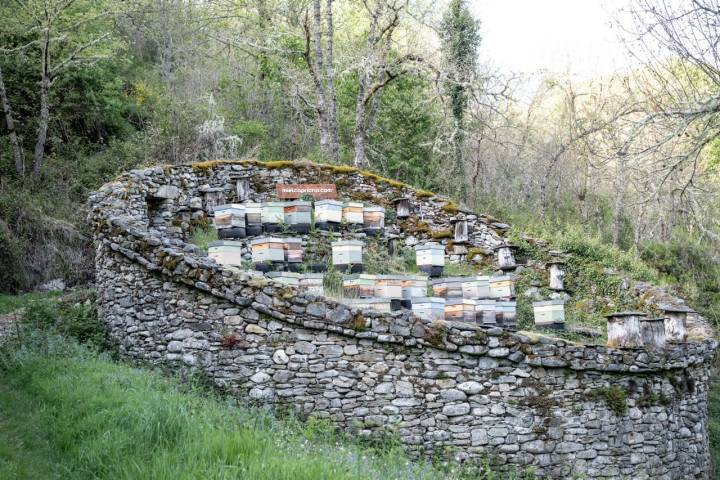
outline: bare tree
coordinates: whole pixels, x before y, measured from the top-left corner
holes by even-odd
[[[4,115],[6,126],[9,132],[10,141],[13,151],[14,160],[16,171],[19,175],[24,175],[25,171],[25,165],[24,152],[19,138],[18,137],[12,112],[7,95],[6,88],[4,82],[2,69],[0,67],[0,105],[2,108]]]
[[[42,166],[48,135],[50,116],[50,93],[55,81],[71,68],[92,63],[107,57],[101,53],[101,48],[105,46],[111,35],[109,31],[98,28],[98,23],[111,15],[112,11],[101,4],[98,12],[88,13],[83,2],[76,0],[43,0],[39,2],[27,0],[14,0],[19,14],[16,18],[16,27],[33,33],[34,38],[24,45],[0,48],[0,53],[9,54],[35,49],[39,52],[38,79],[38,89],[39,105],[37,116],[38,125],[33,157],[33,173],[39,174]],[[11,110],[5,93],[3,103],[3,107],[6,112]],[[21,155],[16,154],[16,169]]]

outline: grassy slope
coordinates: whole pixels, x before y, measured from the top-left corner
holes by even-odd
[[[50,333],[27,330],[22,344],[0,352],[0,478],[5,479],[150,479],[322,479],[387,479],[501,478],[481,466],[459,469],[456,465],[436,466],[408,461],[395,441],[386,439],[372,448],[355,443],[337,435],[327,422],[314,420],[302,424],[293,418],[278,419],[261,410],[238,405],[235,401],[148,371],[114,362],[62,337]]]

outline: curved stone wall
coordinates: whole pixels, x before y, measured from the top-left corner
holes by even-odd
[[[481,249],[501,243],[504,226],[468,213],[442,211],[448,200],[416,195],[406,187],[387,184],[354,172],[335,172],[318,167],[266,168],[255,162],[157,168],[129,172],[95,193],[90,199],[91,217],[95,230],[98,308],[124,355],[140,361],[177,368],[198,368],[218,385],[257,402],[290,404],[303,413],[328,417],[339,426],[360,436],[393,431],[413,455],[450,454],[464,458],[483,458],[499,468],[533,468],[540,477],[565,478],[575,474],[591,478],[709,478],[711,466],[707,436],[707,396],[709,364],[717,344],[711,337],[677,345],[660,352],[577,345],[558,339],[522,332],[514,333],[467,324],[423,321],[406,312],[383,314],[353,310],[335,301],[306,294],[232,268],[221,268],[182,238],[193,221],[201,217],[203,190],[222,191],[232,200],[235,174],[250,174],[258,201],[276,180],[317,183],[326,170],[334,183],[382,197],[409,195],[428,209],[424,216],[439,226],[458,213],[470,218],[473,243]]]

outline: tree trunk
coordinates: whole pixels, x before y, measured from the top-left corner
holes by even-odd
[[[625,180],[625,167],[626,169],[625,153],[621,152],[618,156],[616,165],[615,191],[616,195],[613,216],[613,243],[616,247],[620,247],[620,238],[622,222],[622,218],[624,214]]]
[[[17,133],[4,82],[2,70],[0,68],[0,105],[2,107],[11,143],[13,150],[15,166],[16,170],[19,175],[24,175],[25,171],[24,152],[17,135]]]
[[[327,122],[329,147],[330,158],[337,163],[340,157],[339,132],[337,118],[337,97],[334,82],[335,73],[334,70],[334,32],[332,8],[333,0],[327,0],[326,5],[325,17],[326,21],[326,60],[325,65],[326,69],[325,76]]]
[[[356,99],[355,124],[353,143],[355,151],[354,158],[354,165],[359,168],[365,168],[367,164],[366,153],[366,127],[367,123],[366,114],[367,109],[366,98],[367,93],[370,86],[371,77],[371,73],[374,69],[374,61],[375,45],[377,42],[377,28],[379,13],[380,12],[376,11],[371,14],[371,22],[366,45],[366,55],[365,64],[361,66],[358,77],[358,91]]]
[[[320,0],[313,0],[313,9],[314,35],[313,35],[315,51],[315,74],[313,75],[318,98],[317,100],[318,120],[320,132],[320,144],[321,152],[325,155],[330,156],[330,140],[325,91],[325,71],[323,58],[322,39],[322,24]]]
[[[40,109],[39,121],[36,145],[35,146],[33,162],[33,173],[37,176],[40,172],[42,165],[47,137],[49,121],[49,96],[50,80],[45,74],[41,82]]]

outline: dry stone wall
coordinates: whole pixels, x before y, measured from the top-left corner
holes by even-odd
[[[354,310],[335,301],[310,295],[233,268],[222,268],[182,238],[194,220],[202,218],[203,188],[217,189],[232,198],[232,172],[250,173],[255,186],[278,180],[300,182],[298,176],[252,163],[202,167],[168,167],[129,172],[94,194],[90,200],[95,236],[98,308],[124,355],[142,362],[175,368],[201,370],[219,386],[257,403],[293,405],[300,413],[327,417],[341,428],[363,437],[392,431],[413,455],[447,454],[462,458],[486,459],[500,469],[533,468],[538,476],[563,479],[578,474],[590,478],[709,478],[711,467],[707,437],[707,396],[709,365],[717,344],[711,337],[672,346],[663,352],[576,345],[559,339],[468,324],[422,321],[406,311],[383,314]],[[502,242],[501,229],[475,215],[471,233],[478,248]],[[437,225],[458,214],[441,211],[446,201],[417,199],[429,208],[424,216]],[[377,191],[376,181],[364,179],[345,188]],[[306,176],[317,184],[318,176]]]

